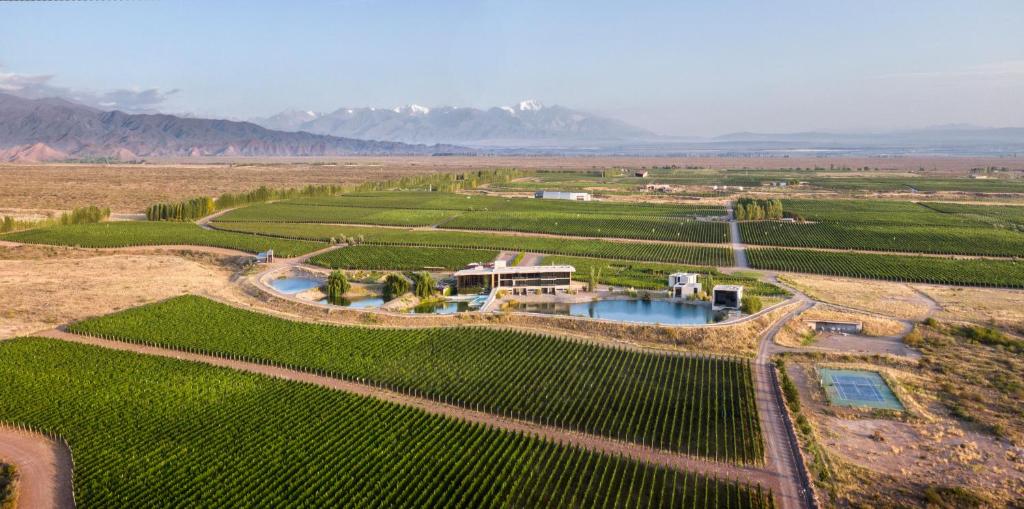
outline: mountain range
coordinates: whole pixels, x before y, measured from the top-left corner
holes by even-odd
[[[861,156],[915,154],[950,155],[1011,155],[1024,153],[1024,128],[989,128],[958,124],[918,129],[878,132],[735,133],[709,138],[662,137],[624,122],[533,101],[524,101],[514,106],[483,109],[455,107],[430,108],[412,105],[392,109],[344,108],[325,114],[308,111],[290,111],[252,122],[185,117],[165,114],[130,114],[119,111],[104,111],[58,98],[30,99],[0,92],[0,161],[49,161],[102,158],[129,160],[147,158],[209,156],[285,157],[321,157],[355,155],[518,154],[721,155],[766,155],[805,154]]]
[[[523,100],[516,105],[483,109],[447,106],[432,108],[413,104],[389,109],[367,107],[353,108],[341,108],[329,113],[289,110],[270,117],[251,120],[267,128],[366,139],[377,139],[415,143],[448,143],[489,148],[512,147],[540,147],[613,144],[633,141],[658,139],[658,135],[618,120],[599,116],[559,106],[546,106],[536,100]]]
[[[187,118],[163,114],[130,114],[119,111],[103,111],[59,98],[31,99],[0,93],[0,161],[38,161],[95,158],[110,158],[126,160],[148,157],[225,156],[327,156],[350,155],[428,155],[438,153],[472,153],[470,149],[448,145],[415,145],[391,141],[372,141],[299,132],[286,132],[271,130],[252,123],[215,119]]]

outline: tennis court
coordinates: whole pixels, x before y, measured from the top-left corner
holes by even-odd
[[[855,407],[886,409],[903,411],[904,407],[878,372],[858,370],[848,370],[825,368],[819,368],[819,373],[822,385],[832,405]]]

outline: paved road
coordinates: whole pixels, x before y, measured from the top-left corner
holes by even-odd
[[[40,434],[17,430],[0,426],[0,458],[15,465],[19,471],[18,494],[18,507],[30,509],[37,508],[75,508],[72,482],[72,461],[70,452],[63,443],[56,442]]]
[[[754,366],[755,390],[756,402],[761,425],[765,438],[766,467],[779,477],[778,490],[776,494],[776,502],[780,508],[808,508],[807,497],[802,477],[798,468],[799,458],[794,447],[799,447],[791,441],[786,420],[784,416],[785,411],[776,393],[776,383],[771,371],[775,369],[770,360],[770,356],[775,352],[788,350],[775,344],[774,337],[788,321],[814,306],[815,302],[795,289],[787,288],[801,304],[785,315],[762,334]]]
[[[309,383],[326,388],[375,398],[470,422],[484,424],[509,431],[526,433],[551,441],[576,445],[589,450],[624,456],[680,470],[710,475],[775,488],[778,480],[774,473],[762,468],[747,467],[645,447],[600,436],[576,432],[553,426],[548,426],[460,407],[366,385],[284,368],[168,349],[83,336],[59,330],[48,330],[33,335],[117,350],[197,362],[289,380]]]
[[[731,245],[734,254],[735,266],[739,268],[749,268],[748,260],[746,256],[745,247],[742,243],[738,226],[735,216],[734,203],[730,201],[728,207]]]

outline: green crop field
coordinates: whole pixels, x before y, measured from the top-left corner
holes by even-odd
[[[347,207],[332,207],[305,205],[288,202],[276,202],[249,206],[229,211],[216,219],[221,222],[243,221],[247,222],[252,221],[368,224],[377,225],[417,226],[427,226],[445,221],[459,213],[458,211],[402,209],[382,209]]]
[[[893,225],[820,222],[816,223],[791,223],[775,221],[740,222],[741,237],[746,244],[803,247],[810,247],[968,255],[1011,256],[1024,256],[1024,233],[1006,229],[980,225],[974,227]]]
[[[414,226],[440,225],[450,228],[498,230],[583,236],[721,243],[729,241],[725,223],[697,221],[687,216],[724,215],[725,209],[719,206],[691,205],[633,204],[606,202],[581,202],[476,196],[436,193],[389,192],[300,199],[254,205],[230,211],[217,219],[221,222],[268,222],[321,223]]]
[[[108,222],[89,224],[54,226],[0,235],[0,240],[27,243],[99,248],[159,245],[207,246],[234,249],[252,253],[273,249],[278,256],[287,257],[298,256],[327,246],[321,242],[264,237],[252,234],[205,230],[192,223],[152,222]]]
[[[460,215],[440,225],[443,228],[509,231],[577,236],[582,236],[711,243],[724,243],[729,241],[727,223],[674,218],[650,218],[639,216],[636,212],[619,215],[595,215],[556,213],[484,212],[473,212]]]
[[[801,272],[859,278],[880,279],[895,281],[974,286],[986,286],[1024,288],[1024,261],[976,259],[958,259],[937,257],[892,255],[769,248],[753,248],[746,251],[751,266],[758,269]]]
[[[115,351],[47,339],[24,338],[0,342],[0,420],[63,436],[74,453],[74,494],[78,507],[616,507],[692,507],[709,505],[742,509],[773,507],[769,493],[754,488],[657,467],[428,414],[420,410],[313,386],[187,362]]]
[[[634,241],[630,242],[619,242],[591,239],[576,239],[436,230],[417,230],[312,224],[260,223],[214,223],[217,228],[231,231],[320,241],[339,240],[349,237],[360,237],[367,244],[526,251],[530,252],[602,258],[678,263],[691,265],[730,266],[734,264],[732,250],[728,248]]]
[[[995,226],[1024,231],[1024,206],[996,205],[977,205],[937,202],[921,202],[920,205],[944,214],[952,214],[991,224]]]
[[[296,203],[336,207],[356,207],[394,209],[427,209],[457,211],[485,211],[598,214],[632,214],[663,217],[704,216],[723,216],[727,213],[723,206],[702,204],[667,204],[633,203],[600,201],[580,202],[565,200],[550,200],[526,198],[515,198],[462,194],[421,192],[399,192],[353,193],[330,197],[302,198],[291,201]]]
[[[973,218],[941,213],[937,211],[913,202],[885,200],[783,200],[783,206],[786,216],[801,218],[806,221],[848,224],[873,224],[911,226],[977,226],[986,224]]]
[[[763,448],[754,399],[750,362],[742,360],[658,354],[611,348],[528,333],[479,328],[386,329],[293,322],[232,307],[194,296],[185,296],[73,324],[71,331],[180,349],[192,349],[218,355],[271,361],[298,369],[322,370],[337,378],[362,380],[395,390],[471,408],[691,454],[749,464],[762,463]]]
[[[727,275],[709,267],[687,266],[619,260],[608,260],[589,258],[552,255],[544,257],[543,264],[564,264],[573,265],[577,270],[572,278],[585,282],[589,280],[592,268],[598,283],[620,287],[663,290],[667,289],[668,275],[677,272],[691,272],[700,273],[702,278],[710,276],[718,284],[736,284],[743,285],[747,294],[763,296],[787,296],[787,292],[774,285],[750,278]]]
[[[473,262],[492,262],[500,252],[495,250],[436,248],[393,246],[357,245],[338,249],[312,257],[308,263],[329,268],[380,270],[416,270],[428,268],[460,269]]]

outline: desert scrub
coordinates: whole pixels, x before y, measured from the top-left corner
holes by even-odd
[[[16,507],[16,503],[15,490],[18,479],[18,473],[15,465],[0,463],[0,509],[12,509]]]

